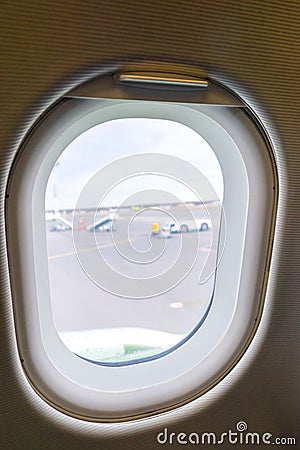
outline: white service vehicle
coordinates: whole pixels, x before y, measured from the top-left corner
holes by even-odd
[[[170,234],[175,233],[182,233],[200,231],[206,231],[212,227],[212,223],[211,223],[210,219],[197,219],[195,220],[190,220],[175,222],[171,222],[164,225],[162,229],[163,232],[169,232]]]

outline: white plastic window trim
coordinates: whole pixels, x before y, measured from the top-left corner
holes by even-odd
[[[94,420],[114,420],[142,415],[172,407],[199,395],[220,380],[241,355],[253,332],[261,306],[266,267],[270,246],[263,240],[272,228],[273,214],[269,206],[275,203],[275,183],[274,168],[263,139],[241,108],[153,102],[146,101],[86,100],[69,99],[56,106],[40,124],[23,148],[11,178],[7,216],[10,265],[19,351],[23,366],[33,387],[50,403],[69,414]],[[44,217],[44,195],[49,174],[58,156],[74,138],[89,128],[104,121],[130,117],[162,118],[179,122],[197,131],[213,148],[221,164],[225,186],[223,207],[226,215],[226,245],[217,272],[213,306],[204,324],[185,344],[162,358],[131,366],[107,367],[90,364],[70,352],[61,342],[53,324],[49,288]]]

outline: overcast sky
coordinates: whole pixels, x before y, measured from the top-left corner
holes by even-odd
[[[221,170],[216,156],[206,141],[193,130],[179,123],[166,120],[137,118],[139,119],[120,119],[111,121],[95,126],[79,136],[64,151],[58,161],[59,163],[49,177],[46,194],[46,210],[55,209],[54,184],[56,184],[57,201],[59,209],[74,208],[78,197],[83,188],[93,175],[110,163],[121,158],[132,155],[146,153],[159,153],[178,157],[192,164],[206,176],[215,190],[218,197],[222,200],[223,194],[223,183]],[[191,190],[183,184],[164,176],[146,175],[140,175],[120,183],[108,193],[101,203],[102,206],[118,206],[137,191],[151,189],[158,189],[171,193],[183,202],[199,200]],[[87,207],[96,206],[94,198]],[[102,200],[98,198],[97,205]]]

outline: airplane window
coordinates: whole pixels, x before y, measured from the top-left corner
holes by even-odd
[[[51,302],[55,326],[61,339],[72,352],[95,362],[109,363],[141,361],[150,356],[159,355],[183,342],[202,323],[212,305],[215,271],[201,284],[200,277],[209,252],[214,254],[217,261],[217,248],[219,232],[223,191],[223,178],[220,165],[213,150],[199,134],[184,125],[166,120],[132,118],[109,121],[88,130],[71,142],[54,165],[47,185],[45,209]],[[111,185],[103,193],[101,185],[104,176],[111,177]],[[197,187],[192,178],[198,175]],[[169,166],[173,166],[174,174],[169,173]],[[121,162],[123,170],[117,169]]]
[[[16,334],[20,361],[31,386],[52,406],[73,417],[93,421],[124,421],[151,415],[177,407],[201,395],[222,380],[244,355],[256,332],[263,309],[271,256],[278,193],[276,169],[271,142],[258,118],[247,104],[227,88],[212,80],[204,80],[194,72],[192,76],[159,71],[153,73],[135,70],[105,74],[73,89],[46,110],[25,137],[12,164],[6,195],[6,228],[10,277]]]

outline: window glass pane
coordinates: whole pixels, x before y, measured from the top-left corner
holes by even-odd
[[[218,247],[223,193],[223,180],[221,168],[213,150],[200,135],[188,127],[176,122],[158,119],[129,118],[109,121],[92,128],[83,133],[66,148],[53,168],[47,184],[45,208],[49,273],[53,319],[60,338],[71,351],[91,361],[106,364],[127,364],[162,354],[183,342],[205,319],[213,300],[214,274],[220,251]]]

